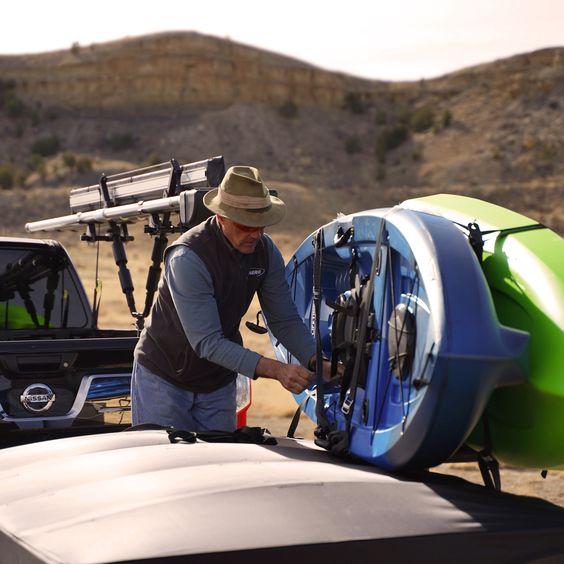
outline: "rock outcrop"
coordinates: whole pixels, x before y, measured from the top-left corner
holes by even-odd
[[[195,109],[210,109],[223,108],[234,103],[264,103],[277,106],[290,102],[303,106],[313,106],[327,109],[341,107],[348,92],[362,92],[367,95],[384,84],[338,73],[325,71],[297,60],[229,41],[192,32],[171,32],[83,47],[75,45],[68,50],[34,55],[0,57],[0,67],[4,80],[11,79],[17,83],[18,91],[28,99],[39,100],[46,104],[77,109],[128,110],[180,108]]]

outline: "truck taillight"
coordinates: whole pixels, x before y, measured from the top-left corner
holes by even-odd
[[[237,428],[239,428],[246,425],[246,414],[252,402],[252,396],[251,381],[248,377],[238,374],[236,382],[236,401],[237,423]]]

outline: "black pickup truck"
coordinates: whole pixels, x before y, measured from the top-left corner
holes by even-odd
[[[77,272],[64,247],[58,241],[1,237],[0,242],[0,447],[47,437],[82,433],[109,428],[104,423],[104,411],[127,409],[133,350],[137,341],[137,330],[104,330],[97,327],[95,315]]]

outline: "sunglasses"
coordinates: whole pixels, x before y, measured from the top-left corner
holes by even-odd
[[[233,225],[239,230],[246,233],[255,233],[260,231],[264,231],[265,227],[252,227],[243,225],[232,221]]]
[[[243,225],[240,223],[235,222],[237,221],[230,220],[233,225],[240,231],[244,233],[257,233],[260,231],[264,231],[264,227],[250,227],[247,225]]]
[[[266,228],[264,226],[260,227],[252,227],[248,226],[229,220],[237,229],[243,232],[248,233],[255,233],[261,231],[262,231]],[[226,219],[219,215],[218,214],[218,219],[221,224],[224,224],[224,219]]]

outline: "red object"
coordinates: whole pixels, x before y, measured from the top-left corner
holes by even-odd
[[[252,403],[252,385],[249,381],[249,399],[247,403],[243,407],[238,410],[236,414],[237,420],[236,422],[237,428],[240,428],[247,425],[247,412],[250,407]]]

